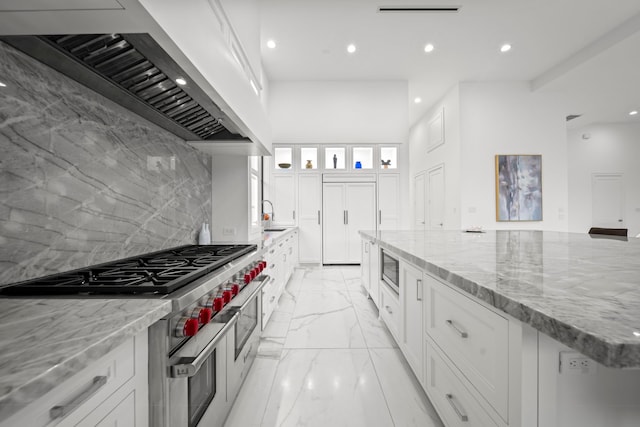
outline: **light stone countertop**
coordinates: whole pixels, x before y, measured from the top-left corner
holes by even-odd
[[[129,338],[144,330],[171,311],[171,302],[163,300],[137,299],[0,299],[0,419],[5,419],[40,397],[102,356],[108,353]]]
[[[484,233],[467,233],[459,231],[360,231],[362,237],[371,240],[424,270],[542,332],[560,342],[608,367],[621,368],[640,368],[640,239],[630,238],[626,241],[591,237],[587,234],[538,231],[488,231]]]

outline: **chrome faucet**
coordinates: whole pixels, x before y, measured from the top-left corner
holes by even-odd
[[[275,214],[274,213],[274,209],[273,205],[271,201],[267,199],[263,199],[262,202],[263,206],[264,204],[266,202],[268,202],[271,207],[271,213],[270,220],[273,220]],[[263,209],[263,219],[264,217],[264,206]]]

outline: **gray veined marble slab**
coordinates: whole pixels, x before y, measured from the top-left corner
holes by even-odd
[[[587,234],[538,231],[490,231],[476,234],[457,231],[387,231],[375,232],[361,231],[362,236],[377,241],[382,248],[389,250],[435,276],[489,304],[608,367],[621,368],[640,368],[640,240],[631,238],[627,241],[593,238]]]
[[[0,419],[5,419],[43,395],[129,338],[144,330],[171,311],[171,302],[156,300],[108,300],[100,299],[82,300],[78,299],[70,300],[54,299],[46,300],[0,299],[0,390]]]

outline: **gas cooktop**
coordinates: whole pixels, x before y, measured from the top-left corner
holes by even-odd
[[[94,295],[127,294],[168,294],[244,255],[257,249],[257,245],[187,245],[157,252],[146,254],[98,265],[8,285],[0,287],[0,294],[15,296],[76,295],[81,294]]]

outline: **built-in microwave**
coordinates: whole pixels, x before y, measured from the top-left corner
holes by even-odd
[[[382,258],[382,264],[381,268],[382,272],[382,278],[385,283],[395,292],[399,294],[399,262],[395,255],[393,255],[383,249],[381,250]]]

